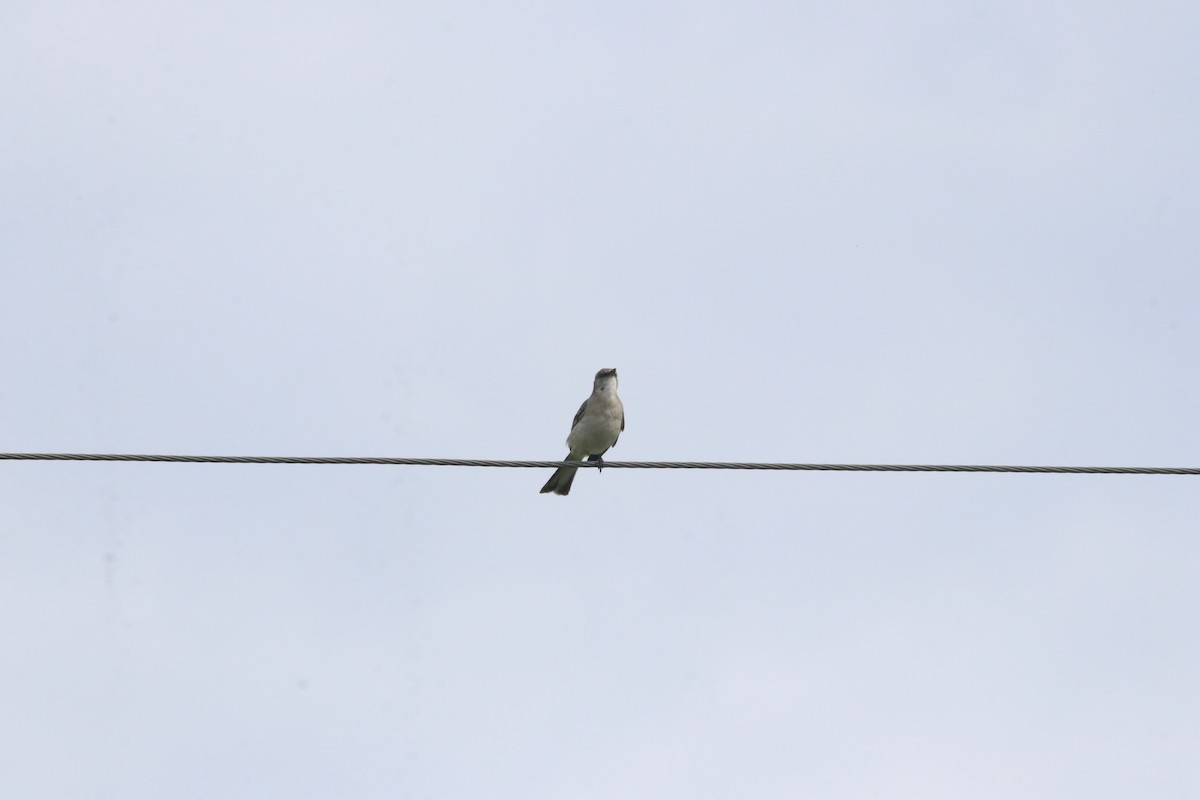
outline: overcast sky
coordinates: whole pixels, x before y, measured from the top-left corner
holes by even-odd
[[[328,3],[12,2],[0,11],[0,451],[556,459],[596,370],[616,366],[628,421],[611,459],[1200,466],[1200,13],[1194,3]],[[519,800],[682,798],[1196,798],[1200,785],[1200,477],[587,470],[566,498],[538,494],[549,470],[387,467],[0,462],[0,795],[16,798],[512,798]]]

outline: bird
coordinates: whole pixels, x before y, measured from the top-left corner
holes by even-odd
[[[617,394],[618,377],[616,368],[606,368],[596,372],[592,393],[583,403],[575,416],[566,443],[570,451],[564,460],[575,461],[586,459],[603,465],[602,455],[610,448],[614,446],[625,427],[625,420],[623,404]],[[565,466],[558,468],[542,488],[540,493],[552,493],[565,496],[569,493],[578,468]]]

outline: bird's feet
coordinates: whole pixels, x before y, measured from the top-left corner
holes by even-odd
[[[596,462],[597,466],[598,472],[602,472],[603,466],[603,460],[602,456],[598,455],[590,455],[587,459],[587,461],[592,462]]]

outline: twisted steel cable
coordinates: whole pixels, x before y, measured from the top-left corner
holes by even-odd
[[[351,457],[159,455],[147,454],[0,453],[0,461],[93,461],[248,464],[372,465],[495,467],[502,468],[554,468],[565,466],[623,469],[700,469],[798,471],[1027,473],[1075,474],[1200,475],[1200,467],[1117,467],[911,464],[830,464],[808,463],[621,461],[590,462],[437,458]]]

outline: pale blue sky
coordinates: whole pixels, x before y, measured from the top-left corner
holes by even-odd
[[[0,13],[0,450],[555,459],[596,369],[617,366],[629,424],[612,459],[1200,466],[1200,13],[1191,3],[513,4],[11,2]],[[45,798],[1001,798],[1193,798],[1200,793],[1200,485],[1190,477],[586,471],[568,499],[538,495],[547,471],[465,469],[0,462],[0,795]]]

